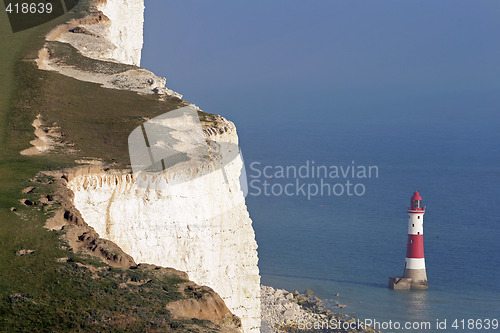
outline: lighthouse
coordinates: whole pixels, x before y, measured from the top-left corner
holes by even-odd
[[[428,285],[425,264],[423,234],[423,219],[425,212],[425,208],[422,204],[422,199],[418,191],[415,191],[410,201],[410,207],[406,210],[409,216],[408,223],[408,236],[407,249],[404,270],[403,277],[389,277],[389,287],[393,289],[428,289]]]

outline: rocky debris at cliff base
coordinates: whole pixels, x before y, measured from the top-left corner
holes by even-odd
[[[262,321],[261,328],[261,333],[305,332],[331,332],[331,330],[308,330],[300,327],[298,323],[322,323],[334,321],[339,322],[351,322],[355,319],[343,314],[334,314],[330,310],[326,309],[321,299],[314,295],[315,293],[310,290],[306,290],[304,295],[295,290],[292,293],[282,289],[275,289],[271,287],[261,285],[261,317]],[[345,330],[341,329],[337,332],[379,332],[369,327],[361,331],[353,329]]]
[[[309,312],[292,300],[302,295],[298,294],[296,296],[286,290],[280,289],[276,289],[266,286],[261,286],[261,316],[262,320],[261,329],[261,333],[269,333],[282,332],[277,329],[277,325],[286,324],[292,324],[301,321],[319,321],[327,319],[325,315]]]

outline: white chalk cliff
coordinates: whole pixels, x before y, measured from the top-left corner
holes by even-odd
[[[224,153],[233,156],[235,152],[228,152],[223,144],[217,155],[223,157],[195,168],[187,168],[164,173],[168,186],[159,190],[148,189],[139,185],[136,176],[129,174],[114,174],[110,172],[97,172],[83,173],[69,179],[68,185],[74,194],[74,203],[84,218],[101,236],[116,243],[137,262],[145,262],[174,268],[187,272],[191,280],[199,284],[211,287],[221,296],[232,313],[241,318],[244,332],[259,332],[260,322],[260,280],[258,268],[257,246],[251,220],[247,211],[239,180],[243,162],[239,155],[227,164],[223,160]],[[230,142],[237,143],[236,131],[232,123],[227,122],[228,132],[209,136],[214,143]]]
[[[164,189],[148,189],[138,185],[136,176],[126,171],[106,171],[91,169],[86,172],[76,173],[68,179],[68,186],[74,194],[75,207],[80,211],[85,221],[97,231],[101,237],[113,241],[137,261],[171,267],[187,272],[190,279],[198,284],[209,286],[221,296],[232,313],[241,318],[244,332],[260,332],[260,279],[258,267],[257,246],[254,233],[239,180],[243,165],[241,157],[237,149],[238,137],[233,123],[220,117],[215,127],[204,129],[205,138],[211,149],[211,156],[204,156],[194,164],[182,163],[161,175],[169,185]],[[143,0],[109,0],[97,2],[97,7],[110,21],[84,22],[85,33],[71,38],[66,30],[52,34],[52,40],[70,43],[84,55],[96,59],[139,65],[143,41],[142,32],[144,4]],[[40,68],[68,74],[46,59],[39,59]],[[71,71],[70,76],[84,80],[86,76],[79,76]]]
[[[105,38],[116,46],[111,49],[110,58],[126,64],[130,64],[140,66],[141,54],[143,42],[144,6],[144,0],[107,0],[102,2],[96,7],[101,11],[110,19],[110,26],[107,34]]]

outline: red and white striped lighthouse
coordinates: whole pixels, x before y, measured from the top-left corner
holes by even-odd
[[[408,237],[407,250],[403,278],[411,278],[411,289],[427,289],[428,285],[425,265],[423,235],[423,219],[425,212],[425,208],[422,204],[422,199],[418,191],[416,191],[411,198],[410,206],[407,211],[409,215],[408,226]]]

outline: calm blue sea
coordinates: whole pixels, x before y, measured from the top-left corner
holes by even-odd
[[[302,165],[308,160],[320,165],[374,165],[378,166],[379,178],[352,180],[365,185],[366,193],[362,196],[318,196],[309,200],[303,196],[247,196],[247,203],[256,230],[263,283],[274,287],[303,290],[307,288],[314,290],[334,308],[336,303],[347,304],[342,312],[361,318],[371,318],[380,321],[418,322],[430,321],[435,329],[436,320],[447,320],[447,331],[474,331],[451,328],[454,319],[500,318],[500,270],[498,256],[500,252],[500,221],[497,205],[500,181],[500,136],[496,130],[498,123],[488,124],[487,119],[468,119],[463,115],[470,114],[470,108],[492,108],[500,102],[494,95],[458,95],[438,98],[424,96],[418,101],[413,99],[380,105],[367,105],[341,97],[317,98],[302,105],[300,100],[268,110],[260,121],[247,127],[247,119],[238,124],[248,175],[257,175],[248,166],[254,160],[266,165]],[[406,249],[407,219],[406,208],[415,189],[420,191],[428,210],[424,217],[425,251],[430,290],[404,293],[387,289],[388,276],[402,274]],[[289,182],[281,179],[267,179],[270,183]],[[238,119],[238,113],[228,111],[228,117]]]
[[[499,186],[500,182],[500,139],[494,119],[495,105],[500,105],[500,98],[495,94],[451,94],[438,97],[426,96],[363,102],[352,96],[330,95],[302,96],[292,90],[287,98],[283,96],[268,97],[264,88],[258,92],[263,98],[239,96],[237,90],[228,93],[233,99],[247,102],[236,105],[199,92],[207,111],[217,111],[236,122],[250,182],[256,179],[284,185],[295,180],[256,177],[263,166],[300,166],[314,161],[315,165],[336,166],[362,165],[378,167],[378,178],[350,180],[365,185],[365,195],[316,196],[308,200],[304,195],[280,196],[251,195],[257,190],[251,188],[247,203],[254,226],[259,247],[259,264],[263,284],[290,290],[313,289],[334,310],[363,319],[370,318],[382,322],[431,322],[433,332],[457,332],[482,331],[450,327],[455,319],[500,319],[500,269],[498,257],[500,250]],[[402,274],[406,250],[407,226],[406,208],[414,190],[419,190],[427,207],[424,226],[426,264],[430,288],[426,291],[394,291],[387,288],[388,276]],[[447,321],[447,330],[435,330],[436,320]],[[475,118],[473,108],[482,109],[481,117]],[[348,305],[343,310],[337,310],[336,303]],[[330,183],[343,182],[343,179],[327,179]],[[307,183],[319,180],[301,179]]]
[[[454,320],[483,319],[500,319],[500,92],[498,82],[500,70],[500,46],[498,39],[500,4],[493,1],[443,1],[426,3],[406,1],[298,1],[246,2],[220,1],[203,4],[189,0],[180,2],[147,2],[142,66],[168,78],[168,85],[207,112],[221,114],[236,123],[249,179],[279,186],[295,183],[295,179],[258,177],[253,168],[299,167],[308,162],[328,166],[378,166],[378,178],[349,180],[364,185],[365,192],[363,196],[333,195],[314,196],[309,200],[303,195],[254,195],[251,187],[247,203],[257,237],[262,283],[290,290],[312,289],[335,310],[337,303],[348,305],[341,311],[359,318],[404,322],[428,321],[432,323],[432,332],[457,332],[488,331],[450,327]],[[406,292],[388,290],[388,276],[402,274],[405,259],[409,200],[415,190],[420,191],[427,209],[424,219],[425,253],[430,290]],[[436,319],[447,320],[447,330],[435,330]],[[306,183],[318,183],[319,179],[300,179]],[[342,179],[326,179],[331,183],[346,181]]]

